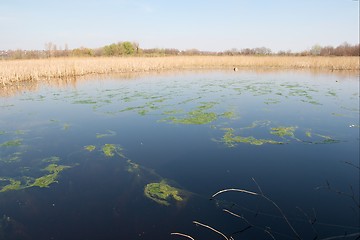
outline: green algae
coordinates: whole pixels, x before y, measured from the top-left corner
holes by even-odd
[[[324,135],[316,133],[312,133],[311,129],[310,129],[306,131],[305,134],[308,138],[318,138],[318,140],[312,141],[304,141],[302,142],[313,144],[331,144],[338,143],[341,141],[332,138],[331,136]],[[320,137],[320,141],[319,139]]]
[[[22,189],[21,182],[21,181],[16,180],[12,178],[0,178],[0,183],[3,182],[9,183],[7,184],[0,189],[0,192],[4,192],[9,191],[18,190]]]
[[[123,148],[114,144],[105,144],[102,148],[102,150],[105,156],[110,157],[116,156],[115,155],[115,153],[120,156],[120,157],[125,158],[125,155],[122,153],[123,149]]]
[[[51,156],[53,157],[48,157],[43,159],[42,162],[49,163],[56,163],[60,161],[60,158],[56,156]]]
[[[49,172],[50,174],[45,175],[41,177],[35,179],[35,181],[28,187],[38,187],[43,188],[48,187],[53,183],[58,183],[57,179],[60,172],[61,172],[66,169],[70,168],[70,166],[60,165],[59,165],[52,163],[42,170]]]
[[[234,112],[228,111],[229,112],[225,112],[221,114],[221,118],[222,117],[229,119],[233,119],[237,116],[236,115]]]
[[[294,137],[294,133],[296,129],[296,127],[287,127],[281,126],[279,127],[271,128],[271,129],[270,133],[277,136],[282,137],[286,136],[293,137]]]
[[[13,133],[16,135],[23,135],[27,132],[24,130],[17,130]]]
[[[181,190],[177,188],[170,186],[166,181],[162,180],[162,181],[154,183],[150,183],[145,186],[144,191],[145,196],[150,199],[162,205],[169,206],[171,201],[175,200],[176,201],[183,201],[184,199],[181,195]]]
[[[62,129],[66,131],[67,130],[69,129],[71,125],[66,123],[65,124],[64,122],[63,127]]]
[[[6,157],[2,158],[0,158],[0,162],[7,163],[12,163],[21,161],[21,158],[22,152],[15,152],[11,154]]]
[[[96,133],[96,138],[98,138],[111,137],[116,135],[116,132],[111,130],[107,130],[108,133],[100,134],[102,133]]]
[[[222,140],[226,145],[230,147],[234,147],[236,144],[237,143],[243,143],[260,146],[260,145],[267,144],[285,144],[282,142],[280,142],[269,139],[259,139],[255,138],[252,136],[247,137],[237,136],[234,135],[234,129],[230,128],[226,128],[222,130],[224,130],[226,131],[222,139]]]
[[[212,112],[208,113],[209,112],[203,112],[199,110],[195,110],[197,111],[192,111],[188,113],[188,116],[184,118],[179,118],[173,117],[167,118],[170,120],[174,123],[181,124],[191,124],[198,125],[207,124],[217,120],[217,114]]]
[[[96,148],[96,146],[92,145],[86,145],[88,146],[84,146],[84,149],[90,152],[94,151]]]
[[[0,135],[3,135],[7,133],[4,131],[0,131]]]
[[[20,146],[22,143],[22,139],[17,139],[13,140],[7,141],[1,144],[0,143],[0,147],[9,147]]]
[[[77,100],[72,103],[74,104],[96,104],[97,102],[90,99],[86,99],[88,100]]]
[[[127,168],[127,172],[132,173],[134,173],[139,174],[140,170],[140,165],[136,163],[135,163],[129,159],[127,161],[128,165]]]
[[[105,156],[110,157],[114,156],[115,154],[116,146],[113,144],[105,144],[102,148],[102,150],[105,155]]]

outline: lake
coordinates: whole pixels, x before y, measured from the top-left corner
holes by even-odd
[[[358,240],[360,230],[359,211],[359,82],[357,74],[296,71],[213,71],[166,72],[158,74],[96,77],[26,86],[18,89],[11,94],[1,94],[0,101],[0,239],[192,239],[307,239],[324,239],[337,236]],[[212,198],[216,192],[227,189],[236,189],[222,192]]]

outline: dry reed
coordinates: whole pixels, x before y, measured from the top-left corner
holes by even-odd
[[[359,57],[322,57],[278,56],[172,56],[170,57],[117,57],[109,58],[105,57],[93,58],[56,58],[44,59],[22,60],[6,60],[0,61],[0,86],[16,85],[20,82],[46,80],[57,78],[64,79],[93,74],[127,73],[136,72],[145,72],[178,69],[200,69],[223,68],[231,69],[235,67],[240,68],[258,68],[291,69],[312,69],[335,70],[359,70]]]

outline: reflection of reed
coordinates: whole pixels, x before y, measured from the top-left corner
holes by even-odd
[[[174,57],[158,57],[154,58],[148,57],[135,57],[107,58],[103,57],[95,58],[64,58],[48,59],[18,60],[0,61],[0,84],[4,86],[9,85],[14,85],[24,81],[31,82],[58,78],[62,79],[97,74],[125,73],[158,71],[176,69],[199,69],[220,68],[233,69],[234,67],[241,68],[294,69],[306,69],[341,70],[359,70],[359,59],[356,57],[302,57],[280,56],[182,56]]]

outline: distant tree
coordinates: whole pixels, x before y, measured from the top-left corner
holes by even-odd
[[[322,47],[318,44],[315,44],[315,45],[311,47],[310,52],[311,55],[316,56],[320,55]]]
[[[123,54],[126,55],[133,55],[135,53],[135,49],[134,45],[130,42],[123,42],[121,45],[122,51],[123,49]]]

